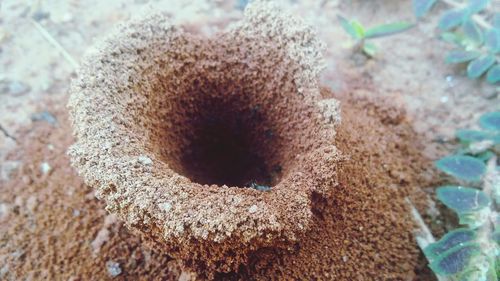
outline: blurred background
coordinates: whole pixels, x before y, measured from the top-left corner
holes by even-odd
[[[349,37],[341,28],[336,15],[342,15],[359,20],[366,26],[397,21],[416,22],[410,0],[381,0],[373,1],[335,0],[278,0],[309,22],[328,46],[325,52],[328,64],[322,80],[336,91],[347,91],[351,88],[365,88],[375,95],[397,97],[408,110],[414,121],[415,130],[433,140],[450,138],[457,127],[471,127],[480,113],[494,109],[498,100],[498,89],[488,84],[463,78],[464,69],[451,67],[444,64],[443,56],[452,46],[437,39],[436,24],[440,11],[446,7],[440,4],[412,30],[390,37],[373,41],[379,50],[374,60],[351,53]],[[225,28],[232,22],[241,17],[247,1],[243,0],[120,0],[116,1],[38,0],[2,0],[0,6],[0,159],[4,159],[7,152],[15,147],[16,132],[22,127],[41,120],[55,122],[49,108],[44,107],[42,100],[49,99],[56,102],[64,103],[70,80],[86,49],[110,30],[115,25],[148,9],[164,10],[171,14],[171,22],[196,26],[208,35]],[[4,163],[2,167],[2,178],[12,167]]]

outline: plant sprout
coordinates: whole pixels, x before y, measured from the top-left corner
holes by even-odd
[[[500,217],[498,210],[500,203],[500,167],[497,162],[497,157],[500,152],[500,111],[483,114],[478,122],[482,130],[459,130],[456,135],[462,146],[455,155],[444,157],[436,162],[436,167],[443,172],[455,178],[461,183],[466,183],[483,187],[479,188],[459,185],[448,185],[437,188],[437,199],[457,214],[461,227],[449,232],[438,241],[423,247],[423,251],[429,262],[429,267],[437,274],[439,279],[448,278],[452,280],[471,281],[481,280],[490,281],[496,281],[500,276]]]
[[[367,41],[368,39],[372,39],[391,35],[402,32],[414,26],[413,24],[404,22],[399,22],[379,25],[368,29],[363,26],[359,21],[355,20],[348,20],[342,16],[338,15],[339,22],[344,30],[355,40],[354,49],[362,52],[366,55],[373,58],[377,51],[377,47],[372,43]]]
[[[441,32],[441,38],[446,41],[455,45],[455,49],[449,52],[445,58],[445,62],[449,64],[462,64],[467,65],[467,76],[472,79],[476,79],[484,76],[487,82],[491,84],[500,84],[500,13],[489,13],[488,8],[490,5],[491,0],[470,0],[465,3],[459,3],[452,0],[413,0],[413,5],[414,13],[417,18],[423,17],[438,2],[442,2],[453,7],[453,8],[443,13],[439,20],[438,27]],[[484,17],[490,19],[487,22]]]

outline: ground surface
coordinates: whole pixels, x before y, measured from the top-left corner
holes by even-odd
[[[93,276],[112,276],[125,268],[131,277],[152,273],[159,278],[176,278],[181,275],[176,263],[161,254],[144,249],[138,240],[125,231],[101,210],[102,205],[94,199],[91,190],[75,177],[64,155],[65,149],[71,140],[62,103],[66,102],[67,89],[75,68],[58,49],[46,40],[33,22],[40,23],[77,62],[94,41],[105,34],[113,25],[130,17],[139,10],[152,6],[170,11],[174,22],[189,22],[194,25],[201,24],[208,35],[224,25],[207,23],[224,19],[234,20],[242,16],[238,4],[231,1],[84,1],[12,1],[0,1],[0,222],[2,226],[0,245],[5,251],[0,254],[0,276],[13,276],[11,271],[32,269],[29,277],[35,281],[58,273],[56,268],[47,269],[41,260],[37,262],[30,253],[43,253],[57,249],[49,263],[63,265],[71,261],[61,252],[83,259],[78,262],[89,267],[81,272],[60,272],[60,279],[80,278],[85,281]],[[435,38],[435,28],[440,7],[415,28],[397,36],[381,39],[375,42],[381,50],[376,59],[367,61],[351,53],[344,45],[348,38],[340,28],[335,17],[338,13],[357,18],[368,26],[388,21],[413,20],[410,0],[333,1],[291,1],[290,8],[317,27],[320,36],[327,44],[327,69],[323,76],[323,83],[340,93],[350,92],[355,88],[397,101],[406,109],[413,128],[424,140],[423,154],[433,160],[446,153],[447,144],[441,141],[452,138],[455,129],[472,126],[483,112],[499,109],[498,93],[492,86],[462,78],[463,70],[452,68],[442,62],[445,52],[452,47]],[[68,248],[67,240],[86,240],[89,252],[80,253],[78,248]],[[52,227],[47,221],[65,221],[56,227],[54,232],[38,231]],[[30,243],[31,237],[41,237],[39,243]],[[80,233],[82,224],[92,226]],[[154,267],[161,263],[170,265],[162,268]],[[13,220],[20,220],[23,224],[12,224]],[[41,214],[54,213],[47,218]],[[93,216],[83,216],[90,211]],[[181,278],[189,278],[185,272]],[[99,255],[100,250],[107,255]]]

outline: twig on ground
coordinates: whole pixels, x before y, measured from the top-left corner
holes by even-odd
[[[2,132],[6,137],[11,139],[16,143],[17,143],[17,139],[12,135],[0,124],[0,132]]]
[[[75,70],[78,66],[78,64],[74,58],[60,45],[57,41],[44,27],[34,20],[30,19],[31,22],[35,27],[49,43],[55,47],[61,54],[71,65]]]

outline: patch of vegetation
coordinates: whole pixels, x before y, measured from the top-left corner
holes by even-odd
[[[500,13],[490,12],[487,8],[491,6],[491,0],[469,0],[464,3],[451,0],[413,0],[413,7],[416,18],[421,18],[431,10],[437,2],[442,2],[452,7],[441,15],[438,25],[443,40],[455,45],[455,49],[449,52],[445,58],[446,63],[451,64],[467,64],[467,76],[472,79],[476,79],[484,76],[487,82],[493,84],[500,84]]]
[[[437,274],[440,279],[445,278],[453,280],[472,281],[480,280],[497,281],[500,276],[500,216],[499,212],[500,200],[500,168],[497,158],[500,153],[500,111],[485,114],[480,118],[479,123],[481,130],[459,130],[456,135],[462,145],[454,155],[442,158],[435,163],[438,169],[456,179],[457,184],[437,187],[437,197],[444,205],[452,210],[458,215],[460,227],[449,232],[438,241],[430,244],[423,249],[424,253],[430,264],[430,268]]]
[[[398,22],[386,24],[382,24],[371,28],[365,28],[359,21],[355,20],[349,20],[342,16],[338,15],[338,19],[342,27],[347,33],[355,41],[354,45],[354,49],[361,52],[370,57],[374,57],[377,51],[377,47],[372,43],[370,39],[373,39],[387,36],[402,32],[409,29],[414,26],[412,23],[402,22]]]

